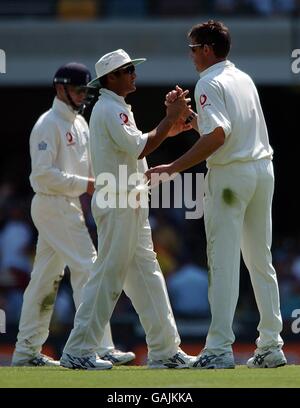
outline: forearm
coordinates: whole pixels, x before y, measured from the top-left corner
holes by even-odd
[[[156,149],[168,136],[168,134],[173,125],[174,121],[173,119],[166,116],[159,124],[159,125],[148,134],[148,139],[146,145],[139,158],[140,159],[148,155]]]
[[[175,172],[181,172],[200,163],[208,158],[212,154],[224,143],[225,137],[223,130],[224,129],[218,128],[211,133],[203,136],[195,143],[191,149],[172,163],[172,170],[175,174]]]
[[[195,130],[199,133],[197,118],[198,120],[198,114],[192,111],[191,112],[191,113],[187,118],[185,121],[185,124],[190,124],[194,130]]]

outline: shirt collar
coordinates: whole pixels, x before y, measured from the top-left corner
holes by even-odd
[[[77,113],[76,111],[75,111],[68,105],[67,104],[56,97],[54,98],[53,107],[52,105],[53,110],[63,117],[65,119],[71,122],[72,122],[75,120]]]
[[[124,105],[128,107],[132,107],[126,103],[125,98],[119,95],[112,91],[105,88],[101,88],[99,92],[102,95],[107,95],[111,97],[115,100]]]
[[[221,69],[226,67],[230,67],[230,66],[234,67],[234,64],[232,63],[228,60],[224,60],[209,67],[205,70],[200,73],[200,78],[202,78],[203,77],[209,73],[213,72],[213,71]]]

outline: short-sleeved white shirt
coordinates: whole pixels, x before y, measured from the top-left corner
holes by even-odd
[[[207,159],[207,166],[212,167],[216,165],[223,165],[238,161],[243,162],[256,160],[264,158],[272,158],[273,151],[269,143],[268,133],[257,90],[251,78],[245,73],[235,67],[230,61],[227,60],[213,65],[200,74],[200,78],[195,89],[195,98],[198,116],[198,126],[200,135],[208,134],[218,127],[222,127],[226,136],[225,143]]]
[[[119,174],[120,166],[126,166],[127,176],[135,173],[142,174],[147,170],[147,164],[146,159],[138,160],[138,158],[144,149],[148,138],[148,133],[144,134],[137,129],[133,114],[131,110],[131,106],[126,103],[124,98],[109,90],[102,88],[100,92],[101,94],[98,101],[95,105],[92,112],[89,125],[90,127],[90,144],[92,165],[96,179],[99,174],[107,173],[111,174],[115,177],[117,190],[119,186]],[[130,191],[133,187],[128,186],[127,191]]]

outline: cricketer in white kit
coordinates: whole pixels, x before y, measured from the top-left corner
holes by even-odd
[[[33,128],[30,138],[30,150],[32,165],[30,180],[35,195],[32,201],[31,213],[33,221],[39,233],[33,270],[24,297],[17,342],[11,365],[58,365],[60,363],[40,353],[49,333],[49,326],[59,284],[64,274],[64,267],[69,266],[74,303],[77,310],[80,304],[82,289],[88,278],[97,254],[85,224],[79,196],[86,192],[92,193],[94,179],[92,174],[88,144],[89,130],[86,121],[78,112],[86,95],[86,86],[90,78],[90,73],[84,65],[77,63],[69,63],[59,68],[53,78],[57,93],[52,108],[40,117]],[[116,351],[111,336],[110,325],[106,324],[102,341],[97,340],[97,350],[100,355],[115,359],[116,363],[128,362],[134,358],[134,354]]]
[[[82,302],[76,314],[74,327],[66,344],[61,360],[61,365],[68,368],[97,369],[105,369],[95,354],[97,347],[97,338],[101,338],[122,290],[126,293],[131,300],[145,331],[148,348],[148,368],[188,368],[192,358],[179,349],[180,340],[170,304],[164,279],[153,248],[150,225],[148,219],[148,208],[125,206],[101,208],[97,205],[97,196],[100,188],[97,184],[92,203],[93,215],[97,225],[99,247],[97,251],[99,255],[93,267],[91,276],[84,289]],[[103,56],[96,64],[97,79],[92,84],[100,79],[102,86],[99,99],[94,108],[90,119],[91,151],[93,169],[96,176],[105,172],[114,176],[118,180],[120,165],[127,167],[128,176],[138,173],[143,176],[147,168],[145,156],[155,149],[168,136],[173,124],[187,108],[185,99],[177,100],[174,105],[167,110],[167,115],[153,131],[144,134],[137,129],[131,107],[124,101],[127,94],[135,91],[135,65],[145,60],[131,60],[127,53],[120,49]],[[122,186],[120,191],[118,182],[114,194],[118,196],[124,193],[124,188],[130,192],[133,186]]]
[[[260,316],[258,328],[259,333],[255,355],[249,359],[247,364],[249,368],[277,367],[286,364],[286,359],[281,349],[283,344],[280,334],[282,327],[277,279],[272,263],[271,247],[272,233],[271,207],[274,188],[274,178],[272,160],[273,151],[269,143],[267,130],[256,87],[249,76],[235,67],[226,57],[230,49],[230,37],[228,29],[221,22],[210,21],[193,27],[189,33],[191,56],[200,76],[195,91],[195,98],[198,116],[193,121],[193,126],[200,134],[200,139],[188,152],[171,164],[158,166],[151,170],[146,174],[166,172],[170,174],[183,171],[206,159],[208,170],[206,177],[204,205],[204,217],[207,240],[207,251],[209,270],[209,299],[212,318],[204,349],[193,364],[194,368],[234,368],[235,364],[232,349],[235,338],[232,328],[233,319],[237,303],[239,290],[240,256],[241,251],[250,275]],[[182,92],[179,88],[168,94],[167,99],[171,100]]]

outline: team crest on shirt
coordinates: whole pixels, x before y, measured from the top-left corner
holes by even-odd
[[[74,145],[76,143],[73,135],[71,132],[67,132],[66,134],[67,146]]]
[[[45,151],[47,148],[47,143],[43,141],[41,141],[38,145],[38,150],[41,151]]]
[[[207,96],[205,94],[201,94],[199,100],[202,110],[205,106],[209,106],[212,104],[208,103],[207,102]]]
[[[207,100],[207,96],[205,94],[201,94],[200,97],[200,104],[202,108]]]
[[[122,124],[123,124],[127,125],[129,120],[128,116],[126,116],[128,115],[124,113],[120,113],[119,116],[121,120]]]

